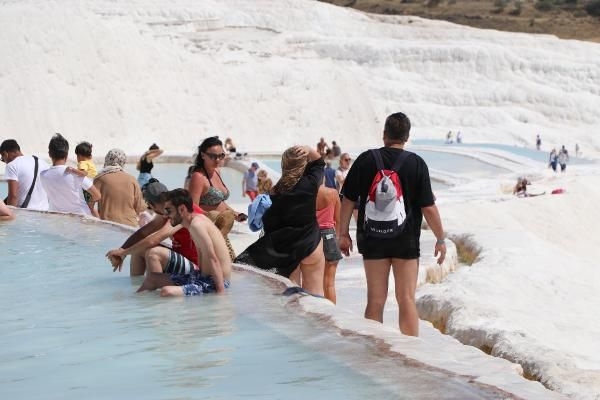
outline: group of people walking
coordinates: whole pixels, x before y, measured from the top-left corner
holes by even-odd
[[[446,252],[443,229],[432,191],[427,166],[421,157],[403,149],[410,132],[410,121],[403,113],[395,113],[386,118],[383,136],[384,147],[362,153],[350,168],[350,156],[340,153],[340,172],[335,174],[336,188],[326,188],[324,184],[325,162],[322,152],[306,146],[293,146],[283,153],[281,162],[282,178],[266,191],[270,198],[270,206],[262,215],[263,235],[233,260],[288,277],[299,284],[306,292],[336,301],[334,284],[337,261],[352,251],[353,241],[350,235],[350,220],[357,207],[357,247],[362,256],[367,279],[368,299],[365,318],[382,321],[390,271],[394,272],[396,297],[400,311],[400,329],[405,334],[418,336],[418,318],[414,299],[417,279],[421,222],[424,216],[436,238],[435,251],[439,263],[443,262]],[[235,221],[244,222],[246,215],[233,209],[226,203],[230,193],[219,172],[219,166],[226,156],[223,145],[217,137],[206,138],[199,147],[194,164],[189,170],[183,188],[170,190],[162,183],[146,175],[140,176],[140,182],[123,171],[126,158],[122,150],[114,149],[106,154],[104,167],[92,178],[91,144],[76,168],[66,167],[69,145],[65,138],[58,134],[50,140],[49,151],[53,166],[48,166],[35,157],[23,156],[15,141],[4,141],[0,147],[1,160],[8,164],[6,177],[9,182],[9,205],[90,214],[95,203],[99,204],[98,213],[101,218],[137,226],[137,216],[148,207],[154,212],[153,218],[129,237],[120,247],[109,251],[106,255],[115,271],[121,269],[126,255],[131,257],[130,275],[146,275],[139,291],[159,289],[161,296],[182,296],[225,291],[230,285],[233,250],[226,236]],[[139,162],[140,175],[150,173],[148,166],[161,152],[151,147]],[[172,244],[169,249],[160,243],[170,237]],[[0,219],[7,208],[0,202]],[[36,179],[42,179],[42,185],[36,185]],[[250,168],[256,174],[257,165]]]
[[[549,156],[549,167],[551,167],[554,172],[558,172],[557,171],[558,164],[562,173],[566,171],[567,164],[569,160],[569,155],[567,150],[564,145],[563,145],[559,151],[557,152],[555,148],[552,149]]]

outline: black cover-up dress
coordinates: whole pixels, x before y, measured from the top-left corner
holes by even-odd
[[[250,265],[288,277],[297,268],[301,261],[312,253],[317,247],[321,239],[319,228],[316,217],[316,198],[319,187],[322,183],[325,163],[322,158],[307,164],[304,174],[293,189],[287,193],[271,195],[272,206],[265,212],[263,217],[264,235],[246,249],[236,258],[234,262]]]

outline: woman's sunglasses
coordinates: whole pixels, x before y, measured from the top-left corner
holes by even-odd
[[[224,159],[226,155],[225,154],[225,153],[216,154],[214,153],[203,153],[207,156],[213,161],[220,160]]]

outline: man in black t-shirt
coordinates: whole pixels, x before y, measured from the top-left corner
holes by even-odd
[[[349,223],[355,203],[360,199],[356,239],[359,252],[363,255],[363,260],[368,286],[368,300],[365,312],[365,318],[383,322],[383,312],[388,293],[389,268],[393,269],[395,280],[395,292],[399,307],[399,321],[401,333],[418,337],[418,316],[415,303],[415,294],[420,252],[419,243],[421,226],[423,215],[437,239],[434,253],[440,265],[444,260],[446,251],[443,228],[432,190],[427,166],[423,159],[412,152],[404,160],[397,172],[400,178],[406,214],[406,226],[396,237],[388,239],[376,238],[366,235],[364,227],[366,199],[373,180],[378,171],[372,151],[365,151],[357,158],[347,175],[342,191],[343,197],[340,220],[340,248],[347,257],[352,249],[352,241],[349,235]],[[391,169],[397,158],[405,151],[403,148],[409,136],[410,120],[402,113],[391,114],[386,120],[383,137],[384,147],[377,150],[381,155],[385,169]]]

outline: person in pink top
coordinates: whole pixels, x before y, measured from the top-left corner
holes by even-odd
[[[339,225],[340,211],[340,199],[337,190],[329,188],[322,184],[319,188],[316,203],[316,214],[323,243],[323,249],[325,257],[324,288],[325,297],[336,304],[335,279],[337,265],[342,256],[337,241],[338,234],[336,229]]]

